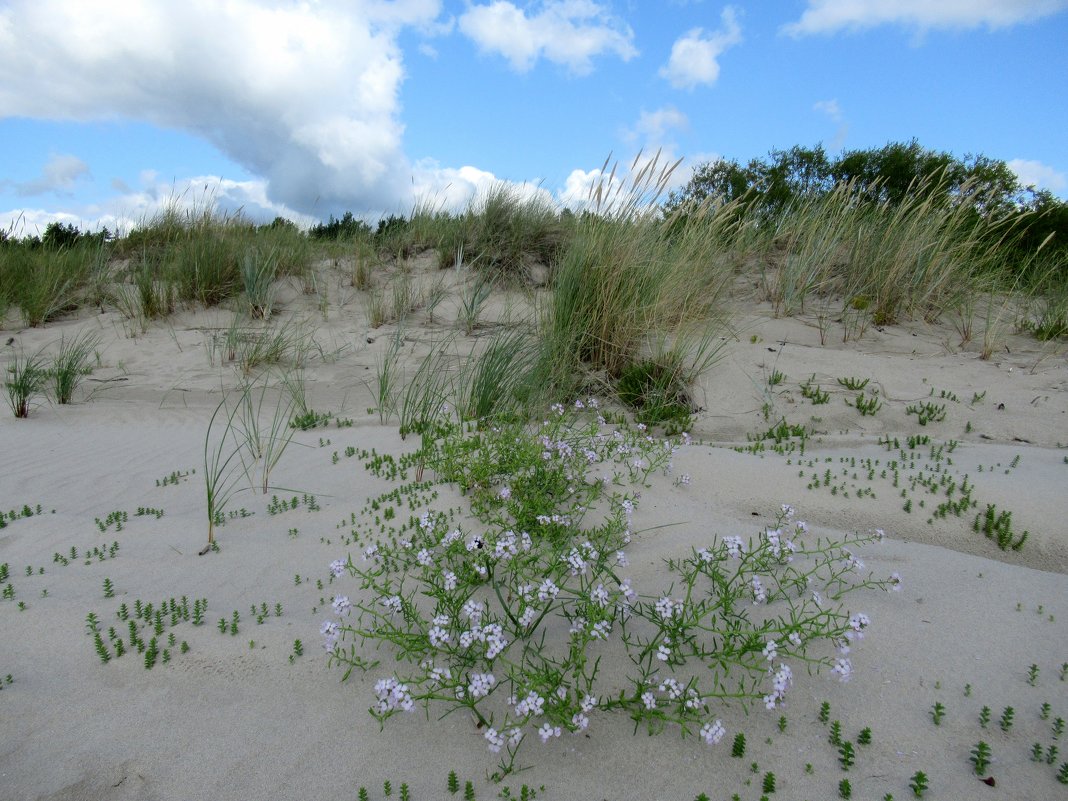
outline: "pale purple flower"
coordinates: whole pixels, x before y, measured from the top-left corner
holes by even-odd
[[[662,620],[669,621],[681,611],[681,602],[674,601],[670,598],[665,596],[660,598],[655,605],[655,611]]]
[[[419,551],[416,557],[418,563],[423,566],[430,566],[433,562],[433,557],[430,551],[424,548]]]
[[[451,571],[447,570],[443,572],[443,586],[446,591],[450,591],[455,589],[457,585],[457,576]]]
[[[890,583],[890,588],[892,591],[899,592],[901,589],[902,580],[900,576],[896,571],[890,575],[889,579]]]
[[[475,673],[470,675],[470,680],[468,686],[468,690],[473,698],[478,698],[486,696],[497,682],[492,673]]]
[[[658,689],[662,692],[666,692],[671,700],[677,700],[683,694],[683,687],[677,680],[672,677],[668,677],[660,684]]]
[[[539,611],[536,607],[528,606],[519,618],[518,622],[521,627],[526,627],[532,624]]]
[[[700,732],[701,736],[708,745],[715,745],[719,743],[727,733],[720,719],[716,721],[704,724]]]
[[[329,567],[331,574],[335,577],[339,577],[346,571],[346,561],[338,559],[331,562]]]
[[[735,559],[740,558],[740,556],[744,550],[744,546],[740,537],[734,536],[723,537],[723,542],[727,548],[728,556]]]
[[[870,620],[866,614],[862,613],[854,614],[850,619],[850,627],[852,631],[846,633],[853,635],[857,639],[863,639],[864,635],[864,629],[870,625]]]
[[[592,603],[602,608],[606,607],[610,597],[608,592],[600,582],[590,593],[590,599]]]
[[[488,750],[493,753],[499,753],[505,742],[504,736],[498,732],[495,728],[490,727],[483,736],[488,741]]]
[[[508,644],[508,640],[504,639],[502,627],[498,624],[492,624],[482,628],[482,640],[487,644],[486,658],[491,660],[501,653]]]
[[[751,580],[751,585],[754,598],[754,604],[758,604],[763,603],[766,599],[766,591],[758,576],[753,576]]]
[[[439,626],[435,626],[430,629],[428,634],[431,644],[435,647],[440,647],[448,643],[450,636],[449,632]]]
[[[338,624],[333,621],[327,620],[321,625],[320,632],[324,639],[324,648],[328,651],[333,651],[339,638],[341,633]]]
[[[332,604],[333,611],[336,616],[341,617],[348,615],[351,611],[352,605],[348,597],[339,595],[334,598]]]
[[[671,650],[666,645],[662,644],[658,646],[657,655],[658,660],[665,662],[669,660],[671,655]]]
[[[530,716],[535,717],[544,714],[544,699],[534,691],[530,691],[524,699],[515,704],[515,712],[518,717],[523,717]]]
[[[519,727],[512,727],[508,733],[508,739],[509,747],[513,748],[517,747],[523,738],[523,733]]]
[[[499,498],[503,500],[508,500],[512,494],[512,489],[506,485],[502,486],[498,493]]]
[[[388,610],[391,615],[402,610],[402,600],[397,594],[392,596],[380,599],[380,604]]]
[[[485,609],[485,605],[481,602],[469,598],[462,607],[461,612],[465,617],[469,619],[473,626],[479,626],[481,623],[481,619]]]
[[[593,626],[590,633],[594,639],[598,639],[607,640],[611,631],[611,624],[607,621],[600,621]]]
[[[561,733],[561,728],[558,726],[554,727],[548,723],[543,723],[541,727],[538,729],[538,733],[543,743],[546,743],[551,737],[560,737]]]
[[[586,571],[587,563],[577,549],[573,548],[567,555],[562,555],[561,559],[569,565],[571,575],[576,576]]]
[[[377,708],[379,713],[385,714],[399,709],[410,712],[415,707],[407,685],[402,683],[395,677],[380,679],[374,687],[378,700]]]
[[[538,599],[543,602],[554,600],[559,593],[559,589],[551,579],[545,579],[539,587],[538,590]]]
[[[767,640],[767,642],[763,650],[763,655],[767,661],[773,661],[777,656],[777,645],[774,639]]]
[[[850,660],[845,658],[841,658],[836,660],[834,667],[832,668],[831,672],[838,675],[840,681],[844,683],[850,680],[853,670],[852,665]]]
[[[655,709],[657,705],[655,696],[652,692],[646,691],[640,696],[647,710],[651,710]]]
[[[440,544],[444,547],[446,547],[452,543],[462,538],[462,532],[458,529],[454,529],[443,537]]]
[[[443,684],[447,681],[451,680],[452,676],[451,671],[448,667],[438,668],[440,667],[435,667],[430,670],[429,677],[431,684],[431,686]]]

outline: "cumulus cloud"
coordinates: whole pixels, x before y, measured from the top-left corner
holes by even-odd
[[[21,196],[33,196],[48,193],[63,193],[69,191],[78,179],[89,175],[90,170],[87,164],[76,156],[58,154],[52,156],[44,166],[41,175],[33,180],[14,184],[15,193]]]
[[[673,87],[681,89],[692,89],[699,85],[710,85],[716,82],[720,73],[719,57],[728,49],[742,41],[741,29],[733,8],[729,6],[721,12],[722,26],[718,31],[708,34],[701,28],[693,28],[673,44],[669,61],[659,72],[660,76],[670,82]]]
[[[502,55],[518,73],[529,71],[540,58],[565,67],[577,74],[586,74],[592,71],[592,57],[611,53],[625,61],[638,54],[632,43],[635,34],[629,27],[617,19],[603,6],[590,0],[544,0],[533,14],[505,0],[498,0],[485,5],[472,5],[458,18],[458,29],[486,52]]]
[[[1049,190],[1055,193],[1062,193],[1068,186],[1068,178],[1064,173],[1036,160],[1013,159],[1007,162],[1007,166],[1014,172],[1023,186]]]
[[[82,121],[131,118],[200,135],[249,172],[263,177],[265,196],[294,210],[319,216],[347,207],[374,212],[402,208],[410,204],[409,166],[402,150],[398,93],[405,73],[397,38],[403,26],[429,30],[437,24],[440,0],[324,0],[318,3],[282,4],[235,0],[225,3],[98,4],[69,0],[12,0],[0,10],[0,74],[19,78],[0,82],[0,115]]]
[[[857,30],[887,24],[898,24],[923,30],[942,28],[972,28],[983,26],[994,29],[1033,21],[1068,8],[1068,0],[935,0],[870,0],[866,3],[855,0],[808,0],[807,7],[799,20],[783,27],[784,32],[794,36],[836,32],[842,29]]]

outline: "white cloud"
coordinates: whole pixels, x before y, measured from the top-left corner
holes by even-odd
[[[54,212],[39,208],[16,208],[0,212],[0,230],[11,231],[17,236],[40,235],[50,222],[72,223],[83,230],[99,230],[105,227],[113,233],[126,233],[165,208],[194,211],[212,208],[221,214],[230,215],[240,213],[256,222],[267,222],[277,216],[286,217],[303,226],[314,224],[314,219],[268,197],[268,186],[265,180],[235,181],[215,176],[197,176],[177,183],[160,181],[150,170],[142,175],[142,185],[138,190],[125,187],[125,191],[101,203],[84,206],[74,211]]]
[[[839,125],[833,138],[829,144],[830,151],[838,151],[843,147],[850,126],[844,120],[844,115],[840,106],[836,99],[818,101],[813,105],[813,109],[826,115],[829,119]]]
[[[20,196],[32,196],[50,192],[55,193],[61,193],[69,191],[73,186],[77,179],[89,175],[89,167],[84,161],[72,155],[59,154],[51,156],[48,162],[44,165],[41,175],[33,180],[14,184],[16,194]]]
[[[691,89],[699,85],[710,85],[716,82],[720,73],[719,57],[729,48],[742,41],[741,29],[737,21],[734,9],[728,5],[721,14],[722,26],[720,30],[707,35],[702,28],[693,28],[673,44],[669,61],[659,72],[660,76],[669,81],[674,88]]]
[[[1062,193],[1068,186],[1068,178],[1064,173],[1057,170],[1036,160],[1012,159],[1007,162],[1007,166],[1014,172],[1022,185],[1026,187],[1033,186],[1039,189],[1046,189],[1056,193]]]
[[[529,71],[540,58],[565,66],[576,74],[586,74],[592,70],[592,58],[609,52],[626,61],[638,54],[632,43],[633,31],[613,16],[601,5],[590,0],[543,0],[537,14],[530,14],[505,0],[497,0],[486,5],[473,5],[458,18],[458,29],[485,51],[502,55],[518,73]]]
[[[842,114],[841,109],[836,99],[818,101],[813,105],[813,109],[826,114],[833,122],[841,122],[842,118]]]
[[[683,186],[688,181],[688,171],[685,167],[685,160],[679,159],[668,151],[659,149],[652,151],[640,151],[630,163],[606,162],[601,168],[588,170],[575,169],[568,175],[564,187],[558,194],[558,204],[576,211],[656,213],[657,205],[665,200],[668,193]]]
[[[642,111],[633,131],[634,135],[643,139],[646,143],[657,144],[665,143],[672,129],[685,130],[689,127],[689,118],[674,106],[669,105],[651,112]]]
[[[98,4],[69,0],[11,0],[0,11],[0,76],[0,115],[75,121],[134,119],[199,135],[256,176],[263,176],[265,196],[287,207],[322,216],[345,207],[373,212],[404,207],[410,204],[410,167],[402,150],[398,93],[405,74],[397,37],[403,25],[430,31],[437,23],[441,0],[360,1],[281,4],[236,0],[225,3]]]
[[[923,30],[935,28],[972,28],[983,26],[994,29],[1033,21],[1068,8],[1068,0],[866,0],[808,0],[808,6],[799,20],[783,27],[783,31],[794,36],[833,32],[843,29],[855,30],[887,24],[898,24]]]

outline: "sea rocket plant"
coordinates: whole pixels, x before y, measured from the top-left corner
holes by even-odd
[[[647,484],[689,438],[660,442],[644,431],[579,418],[591,401],[580,407],[555,406],[540,427],[501,423],[478,430],[442,425],[438,439],[424,437],[422,458],[440,480],[455,483],[467,495],[478,527],[465,531],[444,514],[428,510],[384,538],[368,526],[358,533],[364,557],[329,564],[333,578],[348,573],[359,580],[359,593],[334,598],[335,619],[324,622],[321,631],[332,663],[368,669],[357,644],[386,643],[396,658],[396,672],[377,681],[371,714],[382,721],[397,713],[435,704],[468,711],[483,729],[486,749],[500,757],[500,776],[512,770],[525,734],[536,733],[542,744],[569,733],[590,732],[598,720],[617,709],[657,733],[671,723],[715,746],[727,732],[712,710],[715,703],[734,699],[775,709],[784,704],[795,677],[791,666],[826,667],[843,682],[854,670],[846,655],[872,624],[866,614],[844,612],[840,599],[860,588],[897,589],[899,577],[882,580],[860,575],[864,565],[850,550],[878,539],[875,534],[812,542],[792,508],[783,505],[775,525],[751,538],[709,536],[691,555],[668,561],[663,582],[671,591],[637,587],[622,572],[628,565],[625,547],[633,535],[639,495],[623,491],[624,479]],[[624,686],[601,679],[602,659],[630,662]],[[820,649],[823,644],[839,647],[837,656]]]

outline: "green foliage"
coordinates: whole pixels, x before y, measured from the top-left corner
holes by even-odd
[[[307,235],[312,239],[323,240],[355,240],[369,237],[373,231],[365,221],[355,218],[351,211],[346,211],[339,220],[331,215],[326,223],[320,222],[310,228]]]
[[[670,421],[687,422],[696,410],[689,391],[690,378],[676,356],[669,354],[667,359],[660,360],[646,359],[626,365],[617,381],[617,391],[622,402],[636,411],[638,422],[655,424]]]
[[[1012,512],[1005,510],[998,512],[996,504],[987,504],[984,512],[976,515],[973,524],[973,529],[984,534],[988,538],[993,539],[1001,550],[1020,550],[1028,537],[1030,533],[1025,530],[1017,536],[1012,527]]]

